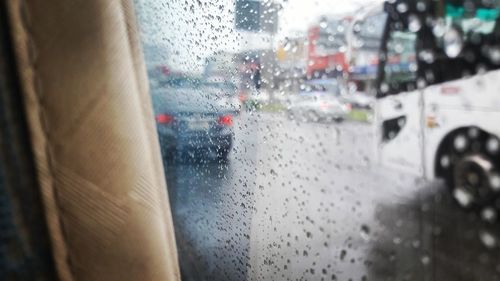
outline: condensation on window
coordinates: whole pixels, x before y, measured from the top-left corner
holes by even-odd
[[[468,0],[364,0],[354,1],[326,0],[192,0],[135,0],[135,4],[172,211],[183,280],[500,280],[499,237],[498,219],[500,183],[500,97],[497,92],[500,75],[500,3],[496,1]]]

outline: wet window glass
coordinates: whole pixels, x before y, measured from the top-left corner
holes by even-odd
[[[351,1],[329,0],[251,0],[185,1],[135,0],[137,16],[174,222],[182,280],[500,280],[500,237],[498,212],[500,208],[500,97],[497,90],[500,76],[500,2],[495,0],[369,0]]]
[[[387,55],[385,67],[385,77],[384,81],[388,86],[392,88],[392,91],[400,91],[402,85],[406,89],[411,90],[412,85],[416,80],[417,65],[416,62],[416,33],[409,31],[393,31],[387,43]]]
[[[319,29],[317,37],[315,43],[318,55],[329,55],[327,54],[338,52],[346,49],[346,34],[348,27],[349,21],[342,19],[329,19],[325,17],[320,20]]]

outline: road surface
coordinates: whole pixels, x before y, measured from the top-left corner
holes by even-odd
[[[235,122],[235,144],[228,163],[221,164],[214,161],[192,161],[170,165],[166,169],[170,200],[172,205],[181,266],[184,280],[462,280],[500,280],[500,254],[498,250],[499,226],[481,221],[475,214],[463,211],[454,204],[441,182],[427,182],[376,166],[373,155],[373,135],[370,125],[352,122],[339,124],[299,123],[287,119],[280,113],[243,113]]]

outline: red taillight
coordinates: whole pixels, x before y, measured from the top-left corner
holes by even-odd
[[[229,115],[223,115],[225,116],[220,116],[218,121],[219,123],[219,124],[227,126],[232,126],[233,122],[233,116]]]
[[[158,114],[156,117],[156,121],[160,124],[169,124],[173,122],[174,118],[173,116],[166,114]]]
[[[239,100],[242,102],[245,102],[247,100],[247,96],[245,92],[240,92],[239,96]]]

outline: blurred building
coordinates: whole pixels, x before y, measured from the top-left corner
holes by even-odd
[[[352,17],[350,16],[323,16],[318,23],[312,26],[308,30],[308,55],[307,76],[311,78],[318,77],[336,77],[343,76],[348,71],[348,63],[346,58],[347,44],[347,33]]]
[[[303,75],[307,67],[308,56],[308,50],[307,46],[308,44],[306,34],[296,35],[292,37],[286,37],[283,41],[279,42],[278,47],[276,53],[278,64],[280,71],[279,75],[284,76],[292,77],[298,75]]]
[[[236,0],[235,9],[236,13],[235,24],[237,30],[260,33],[263,32],[273,34],[277,33],[278,23],[278,17],[279,5],[269,0],[265,1],[255,0]]]
[[[277,70],[275,73],[275,82],[282,91],[287,92],[298,92],[299,90],[300,84],[302,84],[305,77],[308,63],[308,41],[307,36],[304,31],[302,34],[298,33],[292,36],[286,38],[279,43],[276,51],[277,65]]]

